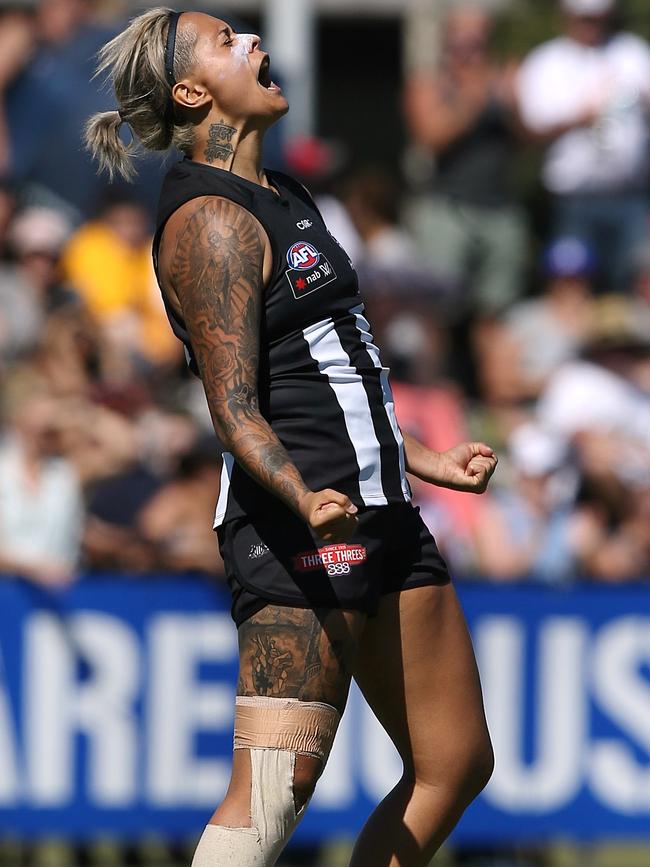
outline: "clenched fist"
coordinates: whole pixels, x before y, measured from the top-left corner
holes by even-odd
[[[348,541],[354,533],[358,523],[357,508],[347,496],[331,489],[325,489],[320,491],[305,494],[300,501],[299,508],[301,516],[314,532],[326,542],[331,543],[339,543]]]
[[[484,443],[474,442],[461,444],[439,454],[436,469],[435,475],[431,480],[434,484],[454,490],[479,494],[485,492],[490,479],[496,468],[498,460],[492,448]]]

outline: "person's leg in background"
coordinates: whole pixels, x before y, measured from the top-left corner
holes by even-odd
[[[530,251],[525,216],[521,210],[514,207],[480,208],[473,207],[467,217],[472,227],[472,234],[476,241],[476,254],[469,282],[474,303],[471,309],[485,315],[497,314],[525,293],[525,273]]]
[[[649,217],[650,212],[647,195],[639,193],[625,193],[606,198],[601,197],[599,212],[602,229],[601,240],[596,251],[607,251],[607,268],[605,274],[605,290],[611,292],[630,293],[632,286],[634,256],[647,242],[650,230]]]
[[[593,221],[594,216],[593,197],[576,194],[571,195],[562,195],[554,197],[552,204],[552,214],[551,235],[553,239],[562,236],[571,236],[576,237],[592,245],[595,245],[595,227]]]
[[[454,827],[467,806],[485,786],[493,769],[493,755],[485,717],[478,673],[466,624],[453,585],[414,588],[383,596],[377,616],[366,621],[353,674],[372,709],[394,743],[405,765],[402,779],[370,816],[355,846],[350,867],[425,867]]]
[[[615,193],[607,194],[560,196],[556,198],[554,228],[556,235],[572,235],[589,243],[597,256],[599,277],[598,288],[601,292],[630,292],[633,254],[646,243],[649,229],[650,209],[647,195],[643,192]]]
[[[415,242],[420,262],[431,274],[433,278],[440,280],[461,292],[466,282],[472,239],[461,209],[458,203],[440,195],[423,195],[410,200],[404,211],[404,221]]]
[[[306,806],[326,762],[349,689],[353,660],[366,615],[342,610],[303,609],[269,605],[239,625],[240,672],[235,720],[235,747],[231,781],[225,799],[213,815],[197,847],[192,867],[272,867],[287,843]]]

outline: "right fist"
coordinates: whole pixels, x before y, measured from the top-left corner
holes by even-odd
[[[308,493],[301,499],[299,507],[301,516],[314,532],[325,541],[331,543],[347,542],[351,537],[358,525],[357,508],[347,496],[331,489],[325,489],[321,491]]]

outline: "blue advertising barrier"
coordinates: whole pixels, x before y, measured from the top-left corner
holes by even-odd
[[[49,594],[7,579],[0,583],[0,832],[29,836],[61,834],[81,839],[108,832],[133,837],[156,831],[178,839],[198,833],[226,788],[229,768],[234,687],[236,680],[236,640],[224,591],[194,579],[86,579],[62,594]],[[650,608],[648,587],[582,587],[563,592],[531,586],[458,585],[476,648],[497,762],[492,782],[462,820],[455,837],[464,841],[535,841],[554,834],[589,840],[605,836],[650,837]],[[392,747],[359,694],[353,690],[331,759],[298,836],[309,839],[356,832],[372,808],[400,776],[400,764]]]

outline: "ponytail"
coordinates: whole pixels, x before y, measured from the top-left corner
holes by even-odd
[[[133,164],[132,147],[124,144],[119,135],[119,131],[123,121],[119,111],[107,111],[97,113],[90,117],[86,123],[84,138],[86,147],[97,162],[99,172],[106,171],[111,182],[116,174],[128,181],[132,181],[137,173]]]
[[[194,143],[194,118],[186,112],[170,110],[171,88],[165,65],[166,39],[172,9],[158,6],[132,19],[127,27],[100,50],[96,75],[103,75],[113,87],[119,110],[95,114],[88,120],[85,131],[86,146],[98,163],[99,171],[107,171],[111,180],[117,174],[130,181],[137,175],[133,159],[136,152],[136,143],[125,145],[119,136],[120,124],[127,122],[142,147],[151,151],[166,151],[172,146],[189,155]],[[196,28],[186,24],[178,31],[173,62],[175,76],[179,78],[189,73],[193,68],[195,60],[194,50],[197,38]]]

